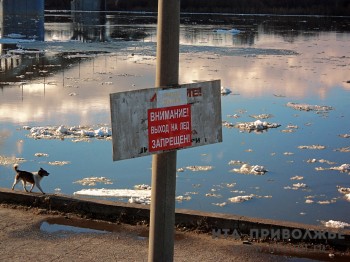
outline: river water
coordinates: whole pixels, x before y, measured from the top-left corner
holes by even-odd
[[[177,168],[177,208],[181,208],[316,224],[331,220],[350,223],[350,169],[349,165],[350,127],[349,103],[350,95],[350,24],[348,17],[304,17],[225,15],[217,16],[201,15],[181,15],[180,42],[180,83],[221,79],[221,85],[231,92],[222,96],[223,143],[178,151]],[[42,188],[49,193],[71,195],[89,189],[131,189],[140,184],[151,185],[151,157],[112,162],[112,143],[110,138],[64,137],[63,133],[47,138],[30,136],[32,127],[45,127],[76,130],[110,132],[110,116],[109,93],[154,87],[155,69],[156,14],[88,13],[50,12],[45,15],[45,41],[23,41],[16,46],[14,38],[3,35],[1,40],[0,131],[0,187],[12,187],[14,172],[11,166],[17,161],[21,169],[35,171],[42,167],[50,172],[50,176],[42,181]],[[238,128],[237,124],[258,121],[278,124],[276,128],[259,131]],[[249,167],[257,165],[268,171],[263,173],[241,172],[244,164]],[[126,202],[129,198],[113,197],[113,190],[99,198]],[[16,190],[23,190],[19,184]]]

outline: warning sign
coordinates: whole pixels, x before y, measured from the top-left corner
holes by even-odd
[[[153,152],[161,150],[168,150],[172,149],[181,148],[192,145],[191,115],[191,105],[186,105],[174,106],[170,107],[150,109],[148,111],[148,127],[149,149],[150,152]]]
[[[222,130],[220,80],[214,80],[212,81],[183,84],[175,88],[153,88],[123,92],[110,94],[111,114],[113,146],[113,161],[150,155],[165,152],[171,150],[176,150],[222,142]]]

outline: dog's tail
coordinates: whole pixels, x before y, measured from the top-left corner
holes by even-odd
[[[14,164],[13,167],[16,172],[18,171],[18,164]]]

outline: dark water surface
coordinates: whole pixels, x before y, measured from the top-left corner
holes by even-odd
[[[180,83],[221,79],[222,86],[233,91],[228,95],[222,96],[222,120],[232,124],[259,120],[282,125],[263,132],[248,132],[235,127],[223,129],[224,143],[178,151],[177,168],[184,168],[184,172],[178,172],[176,195],[184,198],[176,206],[182,208],[318,224],[322,221],[335,220],[350,223],[350,201],[337,187],[350,188],[350,171],[333,170],[344,164],[349,164],[350,128],[349,104],[350,94],[350,25],[349,18],[261,16],[208,16],[182,15],[180,47]],[[42,167],[51,173],[41,184],[47,193],[71,194],[83,189],[132,189],[139,184],[151,184],[151,157],[112,162],[112,144],[109,138],[67,138],[36,139],[29,137],[30,131],[24,127],[62,126],[96,130],[110,127],[109,93],[153,87],[155,80],[155,65],[156,19],[154,15],[103,13],[77,13],[73,16],[66,12],[45,14],[45,42],[18,43],[5,35],[1,38],[0,101],[0,186],[8,188],[12,186],[14,173],[12,163],[20,161],[20,168],[35,171]],[[232,171],[241,167],[243,163],[262,166],[269,171],[262,175],[244,174]],[[297,110],[290,106],[289,102],[311,106],[328,106],[322,110]],[[191,166],[210,167],[208,171],[192,171],[186,168]],[[76,181],[93,177],[97,177],[94,184],[84,184]],[[233,203],[228,199],[242,195],[245,202]],[[127,201],[129,199],[105,195],[107,199]],[[231,160],[242,161],[239,165],[228,165]],[[229,29],[241,30],[230,34]],[[309,149],[316,145],[323,149]],[[309,146],[305,150],[299,146]],[[23,190],[18,184],[17,190]]]

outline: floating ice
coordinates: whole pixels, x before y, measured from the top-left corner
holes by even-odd
[[[128,203],[140,204],[149,205],[151,204],[151,202],[150,198],[146,197],[131,197],[128,201]]]
[[[66,165],[71,163],[68,161],[54,161],[52,162],[48,162],[49,165],[57,166],[61,166]]]
[[[113,184],[113,182],[109,179],[105,177],[91,177],[87,178],[84,178],[80,180],[79,180],[72,183],[77,183],[82,185],[85,186],[95,186],[97,182],[98,183],[109,184]]]
[[[248,164],[244,164],[238,169],[232,169],[231,172],[235,172],[243,174],[263,175],[267,172],[267,171],[264,166],[255,165],[251,166]]]
[[[346,147],[344,147],[335,149],[334,151],[337,151],[345,153],[350,152],[350,146]]]
[[[35,153],[35,156],[38,157],[47,157],[50,156],[46,153]]]
[[[55,126],[33,127],[24,126],[23,129],[31,131],[27,136],[35,139],[54,139],[71,138],[73,142],[86,141],[86,138],[106,138],[111,137],[112,133],[111,128],[106,126],[90,127],[80,127],[82,126],[77,127],[75,126],[69,127],[61,125],[62,126]]]
[[[26,160],[22,158],[12,157],[8,157],[0,155],[0,165],[4,165],[2,166],[8,165],[12,165],[22,163],[26,161]]]
[[[343,164],[337,167],[331,167],[328,169],[333,170],[337,170],[341,172],[350,172],[350,164]]]
[[[122,189],[107,189],[101,188],[103,189],[85,189],[77,191],[72,194],[77,195],[96,196],[109,197],[124,197],[128,198],[132,197],[139,198],[137,197],[150,198],[151,196],[151,191],[149,190],[142,190]]]
[[[241,203],[252,199],[254,195],[250,194],[252,195],[238,196],[227,199],[231,202],[234,203]]]
[[[301,180],[305,178],[302,176],[293,176],[295,177],[291,177],[290,180]]]
[[[350,134],[340,134],[339,137],[346,138],[350,138]]]
[[[208,171],[213,169],[213,166],[190,166],[186,167],[186,169],[196,172],[199,171]]]
[[[287,107],[290,107],[296,110],[307,111],[329,111],[334,109],[330,106],[322,106],[316,105],[302,104],[298,103],[288,102],[287,105]]]
[[[185,201],[187,201],[191,200],[191,196],[185,196],[179,195],[181,196],[177,196],[176,199],[175,197],[176,201],[180,202]]]
[[[326,148],[325,146],[321,145],[302,145],[297,147],[300,149],[305,149],[318,150],[322,150]]]
[[[350,193],[350,186],[349,188],[343,187],[338,186],[337,189],[338,187],[338,192],[343,193],[341,194],[346,194]]]
[[[264,122],[260,120],[257,120],[253,122],[237,123],[237,124],[233,126],[240,129],[251,132],[252,131],[261,131],[266,130],[270,128],[276,128],[282,125],[275,123],[269,123],[265,121]]]
[[[273,117],[273,115],[269,114],[261,114],[257,115],[248,115],[251,117],[257,119],[267,119]]]
[[[227,205],[227,202],[224,202],[220,203],[211,203],[214,205],[222,207]]]
[[[138,185],[134,185],[134,188],[138,190],[151,190],[151,186],[146,184],[140,184]]]
[[[291,189],[293,190],[304,189],[308,187],[305,183],[296,183],[292,185],[292,186],[293,187],[289,186],[284,187],[284,189]]]
[[[245,163],[239,160],[232,160],[230,161],[229,161],[228,165],[241,165],[245,164]]]
[[[233,92],[230,90],[231,89],[225,87],[221,87],[221,94],[223,95],[227,95]]]
[[[334,228],[341,228],[350,227],[350,224],[345,222],[332,220],[328,220],[330,221],[321,221],[322,224],[327,227]]]

